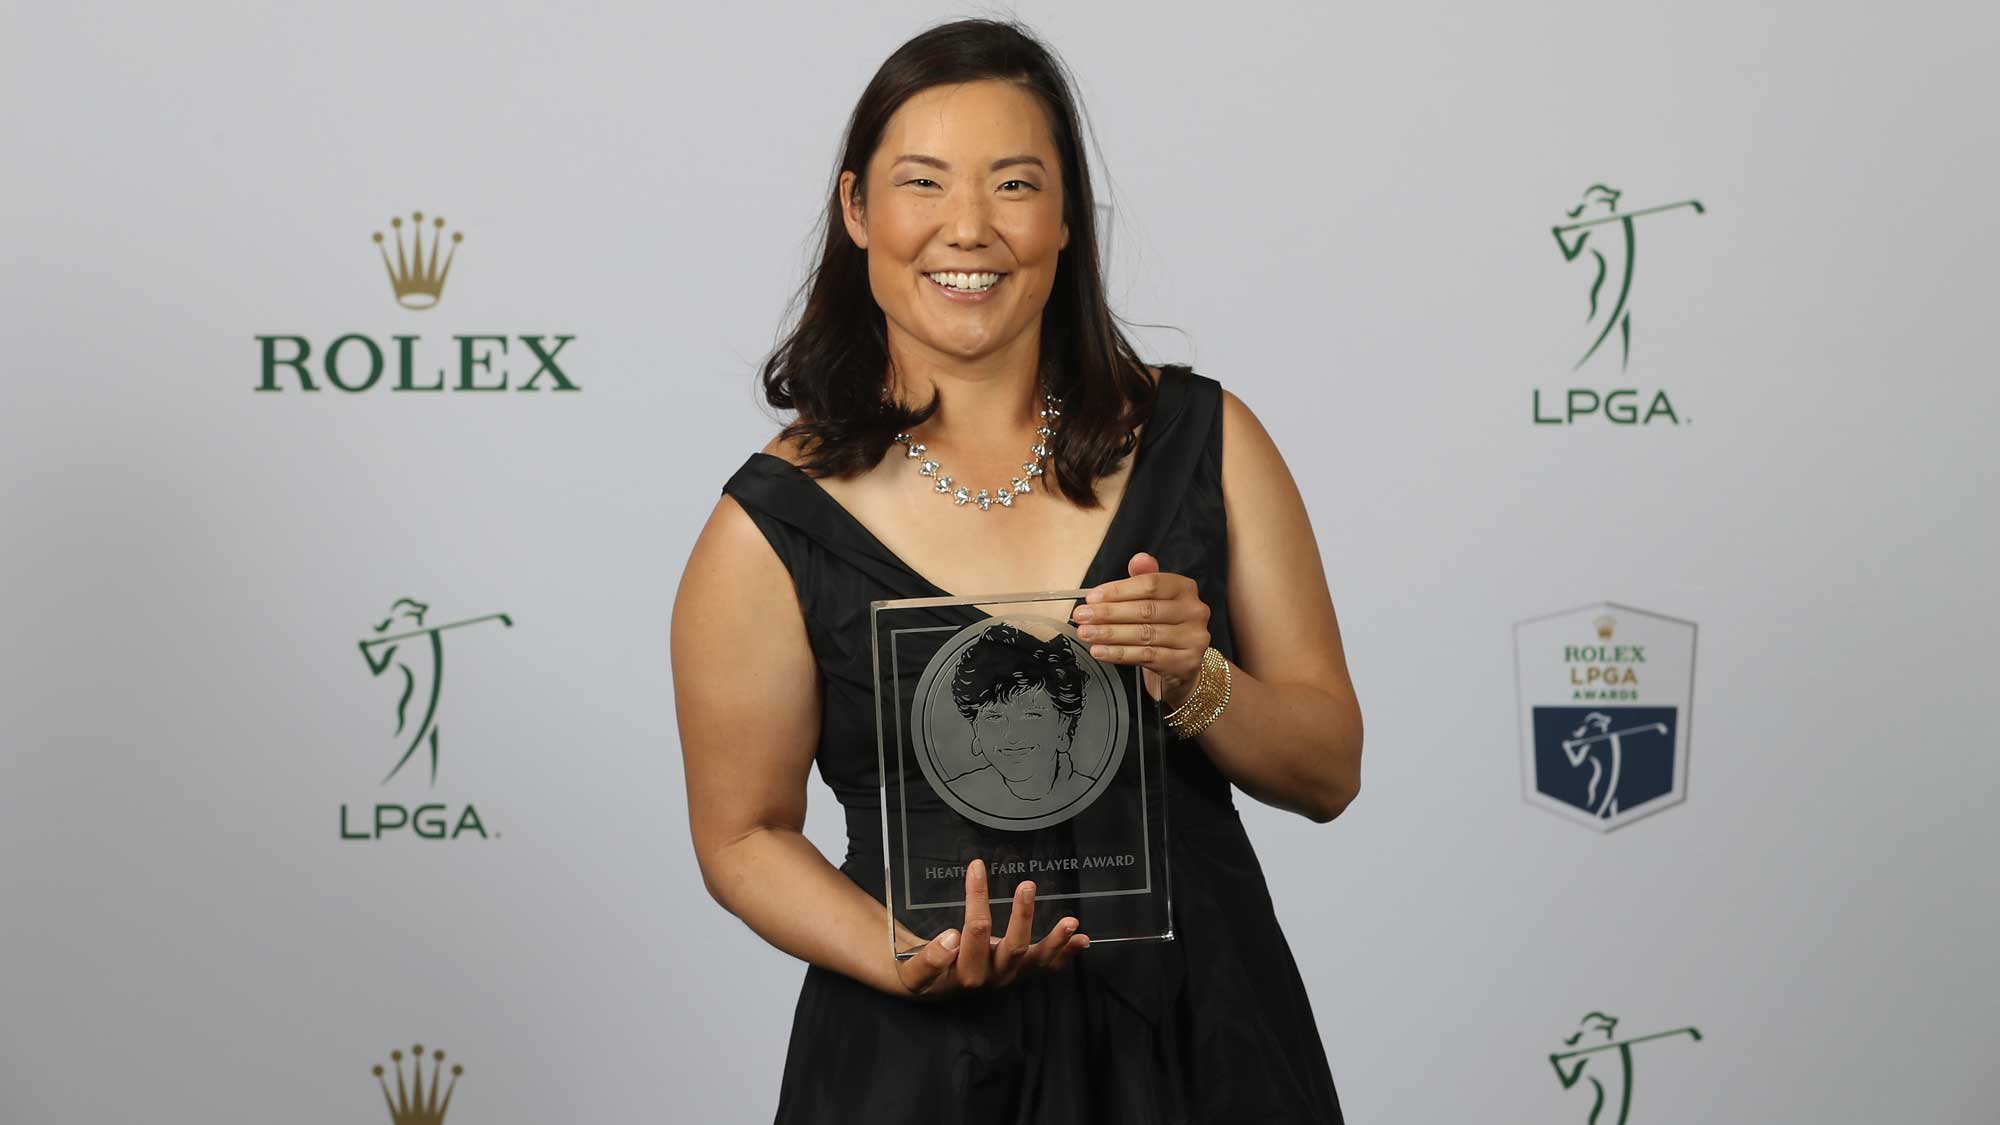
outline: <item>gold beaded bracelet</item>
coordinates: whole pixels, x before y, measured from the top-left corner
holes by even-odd
[[[1164,721],[1177,738],[1185,740],[1194,738],[1209,726],[1228,706],[1233,685],[1230,664],[1215,647],[1211,646],[1204,652],[1200,671],[1193,687],[1180,705],[1164,717]]]

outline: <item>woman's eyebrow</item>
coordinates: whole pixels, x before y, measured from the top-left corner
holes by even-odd
[[[996,159],[989,166],[989,171],[997,171],[1007,167],[1019,165],[1031,165],[1046,171],[1046,164],[1042,159],[1031,154],[1017,154]],[[949,171],[951,167],[949,163],[939,158],[924,154],[901,154],[895,158],[894,163],[913,163],[936,168],[940,170]]]

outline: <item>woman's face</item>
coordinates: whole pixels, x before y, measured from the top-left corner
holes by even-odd
[[[973,754],[984,758],[1010,783],[1047,782],[1055,777],[1057,757],[1068,749],[1068,725],[1045,688],[1035,687],[980,707],[973,721]]]
[[[957,361],[976,360],[1010,348],[1038,348],[1040,317],[1052,288],[1060,252],[1067,242],[1061,170],[1045,114],[1034,95],[1012,82],[985,80],[929,89],[912,96],[894,113],[870,162],[858,201],[854,172],[843,172],[840,185],[845,225],[856,244],[866,251],[871,288],[894,342]]]

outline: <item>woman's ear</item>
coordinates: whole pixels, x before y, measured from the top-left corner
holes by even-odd
[[[1059,250],[1066,249],[1069,241],[1069,227],[1066,220],[1061,224]]]
[[[868,239],[862,200],[857,196],[858,177],[852,170],[844,170],[840,175],[838,185],[843,223],[851,239],[864,252],[868,247]]]

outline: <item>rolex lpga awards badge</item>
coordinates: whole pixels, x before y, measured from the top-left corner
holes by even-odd
[[[1681,802],[1686,792],[1696,629],[1694,623],[1610,603],[1601,603],[1518,623],[1515,630],[1524,796],[1530,802],[1604,833]]]

